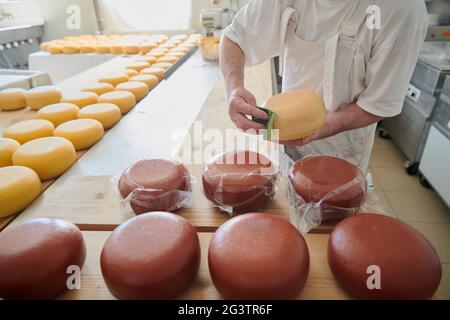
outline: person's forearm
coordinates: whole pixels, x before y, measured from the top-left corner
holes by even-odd
[[[342,122],[342,131],[346,131],[361,128],[377,122],[382,120],[384,118],[372,114],[366,111],[359,106],[355,102],[343,108],[336,112],[336,114],[340,119],[341,124]]]
[[[220,63],[221,71],[223,75],[226,85],[228,96],[230,96],[231,92],[235,89],[244,86],[244,77],[245,57],[240,47],[224,35],[221,42],[220,49]]]

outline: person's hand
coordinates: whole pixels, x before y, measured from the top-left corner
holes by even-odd
[[[236,126],[243,131],[253,131],[253,129],[255,134],[260,130],[265,128],[265,126],[249,119],[248,116],[256,117],[263,120],[267,120],[268,118],[267,114],[263,111],[259,110],[256,106],[256,100],[253,94],[244,88],[242,87],[238,87],[230,92],[229,99],[229,108],[228,112],[231,119]]]

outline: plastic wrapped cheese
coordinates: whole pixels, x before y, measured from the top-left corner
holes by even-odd
[[[98,97],[97,93],[82,91],[84,92],[77,92],[65,94],[62,99],[61,102],[67,103],[71,103],[76,105],[80,108],[82,108],[88,105],[97,103]]]
[[[0,91],[0,110],[6,111],[10,111],[22,109],[27,106],[25,97],[27,90],[20,88],[11,88]]]
[[[38,175],[31,169],[23,166],[9,166],[0,168],[0,218],[2,218],[19,213],[27,207],[41,192],[41,182]]]
[[[5,129],[3,133],[3,137],[13,139],[22,144],[35,139],[43,137],[52,136],[55,128],[51,121],[40,119],[34,119],[22,121],[12,125]]]
[[[89,148],[99,141],[103,137],[104,133],[103,125],[99,121],[92,119],[78,119],[63,123],[56,128],[54,132],[54,136],[64,138],[70,141],[74,146],[76,150],[83,150]]]
[[[99,97],[98,102],[101,103],[111,103],[116,105],[120,108],[122,115],[128,113],[131,109],[135,107],[136,103],[136,99],[134,95],[131,93],[127,91],[114,91],[103,94]]]
[[[41,180],[47,180],[55,178],[64,173],[76,160],[76,152],[72,143],[66,139],[58,137],[44,137],[28,142],[18,148],[13,155],[12,159],[15,166],[24,166],[33,169],[39,176]]]
[[[115,74],[111,74],[107,76],[105,76],[99,79],[99,82],[105,82],[110,84],[114,86],[114,87],[123,82],[125,82],[129,81],[129,77],[127,74],[123,73],[117,73]]]
[[[48,105],[61,102],[62,96],[60,90],[53,86],[41,86],[30,89],[26,94],[25,97],[27,104],[27,106],[34,110],[39,110],[39,109]]]
[[[279,141],[290,141],[299,139],[310,135],[318,131],[325,124],[326,114],[325,105],[322,98],[313,91],[301,90],[295,90],[276,95],[268,99],[265,103],[265,107],[276,113],[276,117],[273,123],[273,129],[279,130]]]
[[[17,141],[9,138],[0,138],[0,168],[2,167],[11,166],[12,164],[12,156],[15,151],[20,145]]]
[[[49,105],[39,110],[35,116],[39,119],[43,119],[52,122],[55,127],[65,122],[76,119],[78,114],[79,108],[75,104],[69,103],[59,103],[55,104]]]
[[[128,64],[126,68],[135,70],[139,72],[144,69],[150,67],[150,64],[148,62],[142,61],[138,61]]]
[[[130,81],[136,81],[145,83],[149,88],[149,90],[153,89],[159,82],[159,78],[157,76],[150,74],[139,74],[141,75],[137,75],[130,78]]]
[[[82,91],[87,92],[92,92],[98,95],[99,96],[103,94],[114,90],[114,86],[112,84],[105,82],[98,82],[100,83],[95,83],[90,85],[83,88]]]
[[[130,82],[125,82],[120,84],[116,86],[116,90],[123,91],[127,91],[131,93],[135,96],[137,102],[141,101],[148,93],[149,92],[149,88],[144,82],[136,81],[128,81]]]
[[[165,70],[165,69],[158,67],[151,67],[149,68],[143,69],[141,72],[141,74],[150,74],[155,76],[158,77],[159,80],[161,80],[164,78]]]
[[[102,124],[104,129],[108,129],[114,126],[121,118],[121,111],[119,107],[113,104],[109,103],[99,103],[87,106],[78,112],[78,118],[83,119],[94,119],[98,121]]]

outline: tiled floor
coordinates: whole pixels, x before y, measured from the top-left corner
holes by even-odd
[[[440,257],[443,268],[443,274],[441,285],[445,294],[450,300],[450,210],[434,191],[426,188],[422,187],[417,176],[409,176],[405,173],[404,166],[406,159],[403,155],[396,147],[392,141],[381,139],[377,135],[368,171],[372,174],[377,197],[382,203],[388,214],[395,216],[406,222],[424,234],[432,243],[436,249]]]

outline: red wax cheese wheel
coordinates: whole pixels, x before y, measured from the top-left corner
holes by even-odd
[[[331,270],[342,287],[352,296],[359,299],[430,299],[437,289],[441,278],[441,266],[439,258],[433,247],[425,237],[413,228],[399,220],[386,216],[375,214],[358,214],[339,223],[332,232],[328,245],[328,259]],[[367,269],[371,266],[379,267],[379,289],[372,287],[377,285],[375,271]],[[372,289],[367,288],[370,283]],[[371,279],[367,279],[371,276],[375,277]]]
[[[233,214],[238,214],[258,211],[266,207],[273,198],[275,190],[276,173],[270,160],[264,156],[255,152],[247,151],[234,151],[217,156],[211,163],[209,163],[205,168],[202,179],[205,196],[223,210],[228,211]]]
[[[348,209],[355,208],[355,212],[361,207],[365,199],[367,184],[365,177],[361,170],[347,161],[339,158],[328,156],[312,156],[297,161],[290,170],[289,178],[297,194],[306,202],[318,202],[322,200],[322,206],[324,215],[322,220],[334,220],[344,218],[348,213]]]
[[[76,266],[81,269],[84,263],[86,255],[85,244],[80,230],[72,223],[58,219],[40,218],[9,227],[0,233],[0,296],[5,299],[48,299],[53,298],[67,289],[67,280],[73,273],[67,273],[69,266]]]
[[[209,268],[214,285],[223,297],[227,299],[293,299],[298,295],[305,285],[309,270],[309,252],[305,241],[303,237],[294,226],[284,219],[269,214],[255,213],[250,213],[230,219],[217,230],[210,243],[209,250]]]
[[[101,270],[107,286],[113,295],[120,299],[167,299],[176,297],[189,287],[197,273],[200,261],[200,244],[195,228],[186,220],[174,214],[162,212],[153,212],[137,216],[120,225],[112,234],[105,244],[101,254]]]
[[[153,211],[172,211],[178,209],[181,204],[185,199],[186,195],[185,192],[190,191],[190,176],[187,170],[183,165],[173,161],[162,159],[145,159],[139,161],[126,170],[122,175],[119,181],[119,190],[123,198],[129,197],[131,207],[136,214]]]

